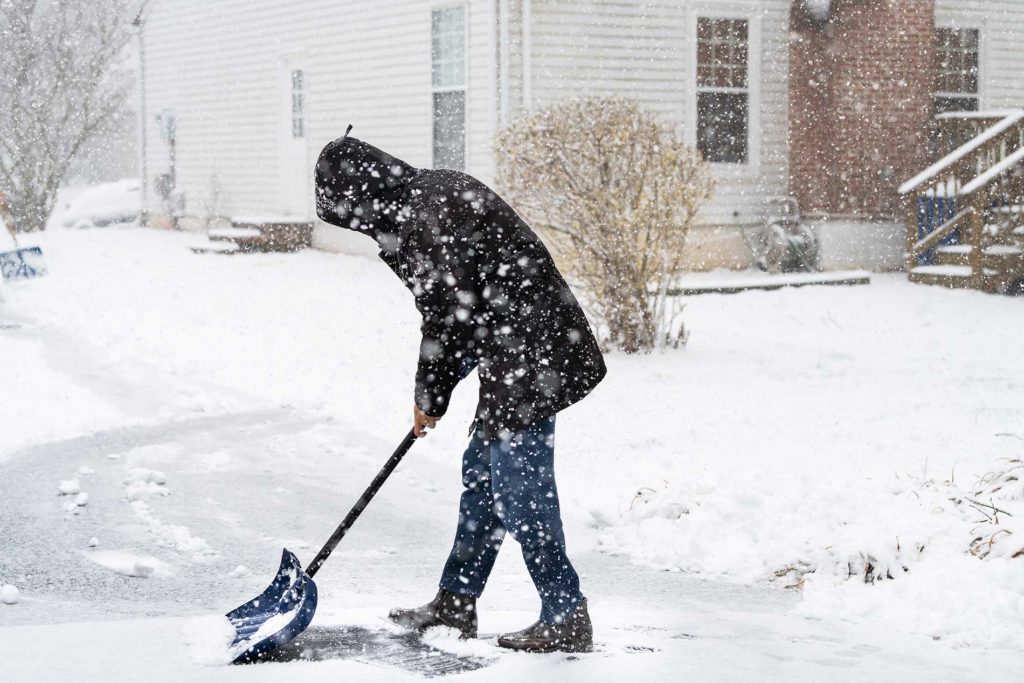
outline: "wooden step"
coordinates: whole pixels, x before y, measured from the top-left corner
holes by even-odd
[[[233,241],[257,238],[261,237],[262,233],[259,229],[253,228],[224,227],[212,228],[207,231],[207,235],[211,240],[218,241]]]
[[[970,255],[974,248],[970,245],[950,245],[937,248],[935,254],[935,265],[950,266],[969,266],[969,261]]]
[[[913,268],[908,275],[909,281],[913,283],[940,286],[952,289],[968,289],[975,288],[975,280],[970,266],[943,265],[932,265]],[[986,291],[997,291],[999,271],[989,268],[984,268],[982,286],[977,288]]]
[[[932,266],[919,266],[911,270],[908,277],[909,281],[918,284],[935,285],[953,289],[961,289],[972,288],[972,271],[969,266],[947,265],[934,265]]]
[[[203,240],[199,240],[189,245],[190,250],[194,253],[201,254],[214,253],[227,255],[243,253],[242,249],[237,243],[224,239],[207,239]]]
[[[1015,245],[993,245],[986,248],[983,253],[986,259],[992,258],[1005,259],[1016,259],[1024,256],[1024,247]]]

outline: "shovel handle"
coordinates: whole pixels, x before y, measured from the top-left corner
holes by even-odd
[[[411,429],[375,477],[345,518],[309,565],[306,571],[307,575],[312,578],[327,559],[400,462],[409,450],[417,438]]]

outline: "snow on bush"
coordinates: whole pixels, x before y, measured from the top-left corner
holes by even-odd
[[[824,481],[798,473],[787,475],[748,468],[719,477],[703,470],[684,482],[664,481],[639,491],[617,521],[605,522],[598,542],[607,550],[658,568],[701,573],[743,582],[775,579],[804,592],[799,611],[809,616],[843,615],[874,621],[962,644],[1024,648],[1024,487],[1021,460],[1013,460],[966,489],[954,482],[895,475],[886,480]]]
[[[1024,462],[1020,459],[1012,459],[981,478],[969,497],[960,502],[971,507],[986,519],[975,527],[976,534],[972,540],[970,549],[973,554],[982,558],[995,557],[1024,558],[1024,489]]]
[[[599,329],[610,345],[628,352],[647,351],[660,343],[678,343],[683,337],[670,309],[682,305],[667,292],[684,268],[686,237],[700,207],[709,199],[715,185],[709,166],[698,153],[683,144],[673,126],[667,125],[636,102],[620,98],[588,97],[552,104],[520,118],[496,137],[499,183],[513,206],[543,233],[573,275],[584,284],[591,298]]]

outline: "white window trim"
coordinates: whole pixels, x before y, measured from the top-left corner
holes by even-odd
[[[745,164],[714,162],[710,163],[714,172],[718,177],[750,177],[759,175],[761,157],[761,79],[762,73],[761,10],[750,5],[707,0],[691,4],[686,18],[689,44],[686,48],[688,101],[684,103],[685,140],[688,145],[696,150],[697,108],[697,92],[702,91],[745,92],[741,88],[697,88],[697,21],[698,17],[747,20],[748,24],[748,92],[748,158]]]
[[[988,75],[987,52],[985,44],[988,33],[987,18],[981,17],[968,23],[956,21],[944,21],[935,23],[935,29],[950,29],[954,30],[969,29],[978,29],[978,90],[976,94],[936,92],[933,93],[933,99],[940,97],[968,97],[973,96],[978,99],[978,111],[983,111],[988,107],[986,94],[986,76]]]
[[[464,171],[470,172],[470,68],[471,64],[469,48],[469,39],[471,14],[470,3],[465,1],[460,2],[439,2],[429,6],[426,16],[428,40],[427,45],[427,60],[430,65],[428,76],[430,80],[429,91],[429,103],[427,115],[429,136],[426,158],[430,159],[430,167],[434,169],[433,108],[433,93],[460,91],[465,92],[464,99],[465,116],[464,129]],[[446,86],[438,87],[433,85],[433,46],[432,17],[435,10],[451,8],[459,7],[463,8],[464,24],[464,80],[462,86]]]
[[[305,68],[301,66],[287,67],[289,86],[289,100],[288,104],[291,134],[294,139],[304,138],[308,136],[308,109],[307,102],[308,80]],[[294,79],[295,73],[300,73],[300,83],[298,91],[301,104],[298,117],[296,117],[295,100],[296,91]],[[296,121],[301,125],[301,135],[295,135]]]
[[[312,186],[311,167],[309,163],[311,135],[310,76],[307,52],[300,50],[287,50],[278,55],[279,100],[282,111],[279,124],[281,131],[278,143],[279,159],[288,161],[279,164],[281,172],[288,174],[288,178],[280,177],[278,184],[278,209],[283,215],[305,221],[314,212]],[[304,133],[303,137],[294,137],[292,126],[292,86],[291,73],[296,70],[303,71],[303,113]],[[310,176],[304,180],[300,195],[292,192],[296,189],[291,182],[298,182],[294,175],[295,169],[291,166],[292,156],[298,152],[302,166],[310,168]],[[292,206],[295,197],[300,197],[299,202]]]

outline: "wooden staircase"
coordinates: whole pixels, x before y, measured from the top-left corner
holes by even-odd
[[[905,201],[907,232],[906,268],[911,282],[955,288],[968,288],[997,293],[1024,294],[1024,109],[1000,112],[963,112],[944,114],[938,117],[940,140],[953,140],[963,143],[951,149],[941,150],[937,161],[898,189]]]

